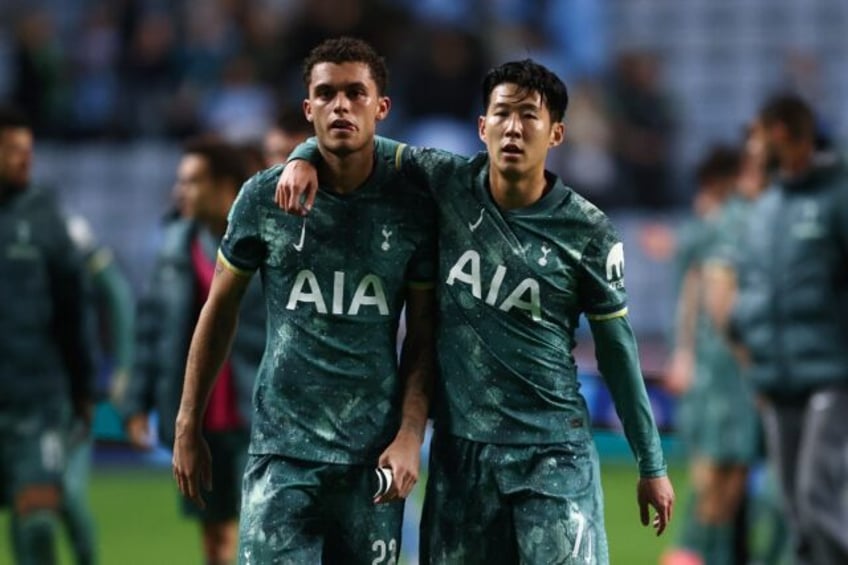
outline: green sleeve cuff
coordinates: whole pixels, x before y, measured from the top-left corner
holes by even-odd
[[[595,343],[595,351],[598,367],[610,391],[618,415],[623,425],[625,435],[637,462],[640,476],[648,478],[664,476],[667,469],[662,450],[661,443],[640,369],[637,346],[628,318],[624,316],[598,320],[589,320]]]

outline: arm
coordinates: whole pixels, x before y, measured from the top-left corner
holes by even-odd
[[[393,441],[379,457],[378,466],[391,468],[394,480],[390,491],[375,502],[388,501],[407,497],[417,482],[420,464],[420,448],[424,438],[435,373],[435,293],[433,288],[410,288],[407,293],[406,310],[406,323],[407,331],[402,348],[399,372],[404,382],[401,421],[398,432]]]
[[[132,364],[134,315],[132,293],[129,283],[115,262],[111,252],[105,248],[100,248],[89,260],[88,265],[93,285],[98,293],[105,297],[105,303],[107,311],[110,343],[114,359],[114,369],[109,383],[112,400],[116,404],[120,403],[126,392],[130,372]]]
[[[666,371],[665,384],[668,389],[675,394],[681,394],[690,388],[693,379],[695,339],[702,282],[702,274],[700,269],[696,267],[691,267],[685,272],[677,304],[675,330],[675,345],[669,365]]]
[[[49,261],[51,298],[54,306],[54,333],[58,348],[62,356],[69,381],[73,408],[76,416],[81,418],[87,424],[91,424],[94,382],[94,363],[91,327],[88,323],[89,308],[87,288],[83,261],[65,228],[57,231],[56,247],[52,251]],[[64,225],[64,221],[57,214],[53,225]]]
[[[223,259],[219,257],[208,299],[201,311],[190,346],[180,407],[177,415],[173,459],[173,472],[181,492],[202,508],[206,507],[200,492],[201,483],[207,491],[211,488],[211,459],[207,445],[202,436],[202,425],[208,399],[220,368],[228,355],[237,325],[240,302],[251,278],[227,268]]]
[[[276,186],[275,201],[280,208],[291,214],[306,215],[313,205],[318,189],[317,166],[321,161],[321,154],[316,138],[312,137],[297,146],[290,156]],[[418,148],[412,148],[401,142],[380,136],[374,136],[378,157],[390,161],[395,168],[404,173],[409,181],[435,194],[436,188],[441,184],[435,181],[437,169],[444,175],[449,175],[457,164],[468,162],[467,158],[443,150]]]
[[[664,531],[671,518],[674,495],[672,486],[667,476],[658,432],[654,421],[640,369],[636,341],[626,315],[607,319],[590,320],[599,370],[604,377],[610,390],[617,412],[622,422],[627,440],[637,460],[640,476],[638,487],[638,500],[642,525],[649,525],[649,506],[653,506],[656,512],[654,523],[658,535]]]

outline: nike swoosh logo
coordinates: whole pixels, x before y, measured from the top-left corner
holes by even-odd
[[[477,221],[473,223],[468,224],[470,231],[474,232],[480,225],[482,222],[485,210],[486,209],[481,209],[480,211],[480,215]]]
[[[304,220],[302,226],[302,228],[299,241],[297,244],[293,244],[294,249],[299,252],[302,251],[305,239],[305,228],[306,220]]]

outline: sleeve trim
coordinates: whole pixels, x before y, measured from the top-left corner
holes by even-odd
[[[586,314],[587,319],[591,321],[603,321],[623,317],[627,315],[628,311],[628,307],[624,307],[616,311],[606,314]]]
[[[403,152],[407,145],[408,144],[402,143],[397,146],[395,156],[395,166],[396,170],[400,171],[402,164],[402,158]]]
[[[249,270],[245,270],[235,266],[224,256],[223,252],[219,248],[218,253],[218,258],[221,263],[226,269],[230,271],[234,274],[238,276],[248,278],[253,275],[254,271]]]

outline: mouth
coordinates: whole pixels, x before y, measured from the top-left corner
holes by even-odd
[[[519,156],[523,154],[523,150],[516,144],[508,144],[501,148],[501,152],[506,156],[511,157],[515,156]]]
[[[330,131],[343,131],[350,132],[355,131],[355,127],[353,123],[347,120],[342,119],[338,119],[330,122]]]

